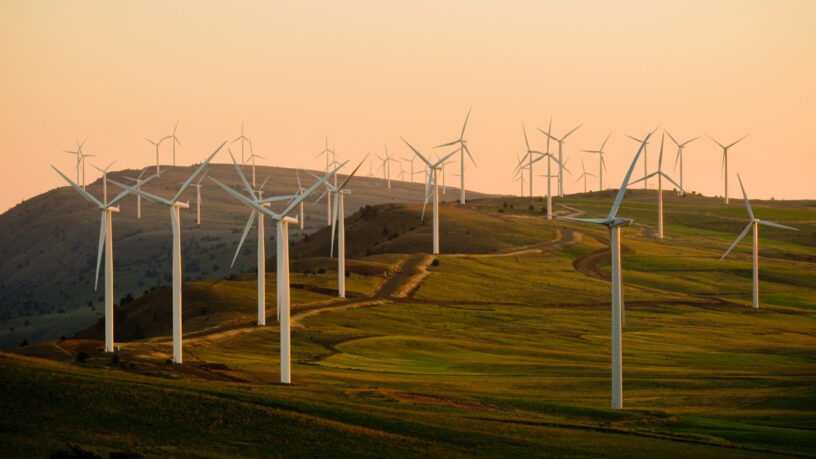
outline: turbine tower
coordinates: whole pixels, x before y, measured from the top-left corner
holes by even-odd
[[[439,254],[439,224],[438,205],[439,201],[438,194],[437,172],[439,167],[450,157],[458,151],[458,149],[446,155],[436,162],[432,163],[428,160],[403,138],[401,138],[426,165],[429,171],[428,180],[426,185],[425,196],[421,218],[424,222],[425,209],[432,194],[433,204],[433,254]]]
[[[611,136],[612,132],[610,132],[607,136],[598,150],[583,150],[581,151],[599,155],[599,172],[598,176],[599,180],[599,191],[603,191],[603,174],[606,169],[604,157],[604,148],[607,142]]]
[[[78,140],[76,141],[77,145],[77,149],[73,151],[71,150],[64,150],[65,153],[71,154],[76,156],[76,183],[78,184],[82,183],[83,188],[84,190],[84,182],[80,178],[80,170],[82,165],[83,159],[82,148],[84,144],[87,139],[83,139],[82,143]]]
[[[569,136],[582,126],[582,123],[577,126],[569,131],[563,136],[559,138],[552,135],[551,132],[544,132],[543,130],[539,129],[542,133],[544,133],[551,139],[557,142],[559,147],[558,156],[559,168],[558,175],[558,179],[559,197],[564,197],[563,180],[563,172],[564,168],[563,153],[563,146],[567,137]]]
[[[753,300],[752,304],[753,308],[758,309],[758,254],[758,225],[762,224],[767,226],[796,231],[800,231],[798,229],[772,222],[758,219],[754,215],[740,178],[738,173],[738,178],[745,201],[747,211],[751,220],[742,232],[719,260],[723,260],[740,241],[745,237],[749,230],[753,230],[753,251],[752,255],[753,265]]]
[[[109,182],[125,190],[129,190],[141,196],[150,201],[167,205],[170,210],[173,242],[172,255],[172,300],[173,322],[172,326],[173,334],[173,363],[182,363],[182,299],[181,290],[182,276],[181,271],[180,208],[189,209],[189,203],[178,202],[184,192],[226,143],[225,140],[195,171],[182,186],[174,197],[169,200],[120,183],[110,179]]]
[[[646,144],[654,131],[651,132],[643,141],[629,168],[607,217],[603,219],[591,219],[568,217],[558,217],[563,219],[604,225],[609,228],[609,242],[611,254],[611,294],[612,350],[611,354],[612,370],[611,381],[612,409],[622,409],[622,362],[621,325],[623,296],[621,275],[620,242],[620,227],[632,225],[632,219],[620,218],[616,217],[618,209],[625,194],[627,185],[641,152],[645,149]]]
[[[662,240],[663,238],[663,194],[662,179],[664,178],[668,180],[682,191],[683,191],[682,186],[678,184],[670,177],[662,171],[662,161],[664,142],[665,136],[662,136],[661,141],[660,151],[657,171],[647,175],[631,183],[633,184],[640,181],[644,181],[653,176],[657,176],[658,182],[658,238]]]
[[[299,225],[299,229],[304,230],[304,202],[302,199],[299,204],[298,219]],[[306,190],[302,186],[300,177],[299,170],[296,170],[296,176],[298,185],[297,194],[301,194]]]
[[[335,228],[335,222],[337,222],[338,270],[338,296],[345,299],[345,234],[344,211],[344,195],[349,194],[351,191],[345,188],[365,160],[364,158],[346,179],[342,183],[340,186],[336,187],[328,183],[325,185],[335,194],[334,207],[334,211],[335,219],[332,223],[332,231],[330,253],[331,258],[333,255]]]
[[[674,168],[677,168],[678,162],[679,160],[680,172],[680,186],[683,196],[685,196],[683,176],[683,152],[686,145],[699,138],[699,136],[695,137],[691,139],[681,143],[674,139],[668,131],[664,131],[676,145],[678,148]]]
[[[277,297],[278,313],[278,319],[280,323],[280,346],[281,382],[285,384],[291,384],[290,322],[289,273],[289,250],[288,225],[297,223],[296,219],[288,216],[297,206],[304,199],[336,173],[342,165],[327,174],[301,194],[293,199],[281,213],[275,213],[262,205],[266,202],[271,202],[280,198],[274,197],[259,201],[255,197],[253,191],[244,177],[240,174],[243,183],[250,198],[238,192],[211,177],[210,179],[228,193],[246,205],[253,209],[253,214],[262,214],[272,217],[277,223],[277,232],[276,236],[277,248],[276,258],[277,262],[277,279],[278,293]],[[262,301],[259,297],[259,309]],[[247,226],[252,226],[250,221]]]
[[[724,178],[724,199],[725,205],[729,205],[728,186],[728,150],[736,144],[745,138],[748,134],[726,146],[722,144],[712,137],[708,136],[711,140],[718,144],[723,150],[723,154],[722,171]]]
[[[398,161],[392,157],[389,153],[387,149],[387,144],[385,144],[385,157],[377,156],[381,161],[381,166],[383,170],[384,176],[387,182],[387,187],[390,191],[391,187],[390,162],[394,162]]]
[[[194,184],[192,186],[196,187],[196,222],[199,226],[201,222],[200,215],[201,217],[201,197],[200,190],[202,186],[201,183],[204,178],[207,174],[207,170],[201,176],[198,181]]]
[[[552,221],[552,204],[551,181],[552,177],[561,177],[558,174],[554,175],[551,170],[553,160],[559,167],[559,171],[564,170],[569,171],[566,167],[566,165],[553,155],[549,150],[550,139],[553,138],[550,133],[551,131],[551,120],[547,131],[537,128],[541,132],[547,136],[547,153],[536,152],[541,156],[530,163],[531,171],[532,169],[532,163],[536,162],[545,158],[547,159],[547,173],[545,176],[547,179],[547,217],[548,221]]]
[[[94,289],[96,292],[98,284],[99,271],[103,249],[105,254],[105,289],[104,300],[105,322],[105,352],[114,352],[114,335],[113,304],[114,300],[113,283],[112,220],[112,213],[118,213],[120,209],[114,205],[128,195],[130,191],[126,190],[120,193],[112,201],[107,201],[106,196],[101,202],[94,197],[66,176],[52,165],[51,167],[87,200],[96,205],[101,212],[100,229]],[[155,175],[142,180],[142,184],[154,180]]]
[[[531,149],[526,132],[526,128],[522,124],[523,133],[526,149],[525,154],[521,157],[521,161],[517,165],[516,169],[522,169],[522,164],[525,160],[528,161],[527,167],[529,174],[529,178],[528,182],[530,199],[533,200],[533,164],[542,158],[545,154],[539,151]],[[539,155],[538,158],[534,158],[534,155]]]
[[[433,148],[445,147],[458,144],[459,146],[457,150],[460,154],[460,205],[463,206],[466,204],[465,177],[465,165],[464,155],[466,152],[474,166],[477,166],[467,146],[467,141],[463,138],[471,110],[470,108],[469,108],[459,138],[450,142],[439,145]],[[444,171],[443,169],[443,193],[444,191]]]

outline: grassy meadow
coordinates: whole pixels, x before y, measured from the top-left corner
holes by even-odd
[[[348,300],[336,299],[336,260],[327,258],[329,232],[323,228],[292,248],[292,385],[279,385],[279,332],[275,317],[275,273],[267,273],[267,327],[257,327],[256,273],[250,271],[228,280],[201,280],[184,284],[184,365],[167,363],[171,350],[169,289],[159,288],[118,309],[116,335],[120,350],[113,356],[99,352],[101,333],[99,323],[68,340],[30,346],[0,356],[0,451],[9,456],[45,456],[74,447],[105,457],[115,452],[148,457],[301,456],[375,456],[766,457],[816,455],[816,212],[813,202],[758,202],[753,205],[756,216],[800,228],[797,233],[763,227],[760,232],[760,309],[751,309],[750,235],[723,261],[718,260],[748,221],[741,200],[726,208],[715,198],[665,196],[665,240],[656,240],[656,193],[637,190],[629,194],[618,215],[637,220],[622,231],[625,320],[623,331],[623,411],[610,410],[610,312],[608,236],[605,228],[560,220],[547,222],[539,199],[495,198],[471,201],[464,210],[452,203],[441,205],[441,255],[429,257],[430,225],[419,222],[419,205],[380,205],[348,217]],[[604,217],[613,198],[606,192],[554,200],[555,215]]]

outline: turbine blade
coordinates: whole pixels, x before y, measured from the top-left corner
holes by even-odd
[[[346,178],[337,189],[338,191],[343,189],[347,184],[350,180],[356,173],[365,161],[367,159],[368,155],[366,155],[361,161],[355,169]]]
[[[228,152],[241,181],[245,188],[245,189],[249,195],[255,197],[254,191],[247,180],[231,151],[228,147]]]
[[[722,144],[712,137],[710,135],[706,134],[706,136],[710,138],[713,141],[718,144],[721,148],[725,149],[726,147]]]
[[[666,174],[662,172],[660,172],[661,177],[662,176],[677,187],[680,191],[685,192],[682,187],[669,176]]]
[[[599,152],[603,152],[603,150],[606,144],[611,136],[612,132],[610,130],[610,132],[605,139],[601,146],[599,150]]]
[[[701,136],[698,136],[693,138],[689,140],[688,140],[681,145],[682,146],[684,146],[694,141],[695,140],[696,140]]]
[[[466,116],[460,136],[460,140],[463,139],[463,138],[468,121],[471,111],[472,107],[471,108],[470,107]]]
[[[742,137],[734,142],[725,147],[723,147],[727,149],[733,146],[748,136],[748,134],[746,134],[746,135]]]
[[[339,194],[335,194],[334,200],[332,221],[331,236],[330,258],[333,257],[333,251],[335,236],[335,228],[339,218],[338,214],[339,198]]]
[[[577,126],[562,137],[562,138],[559,140],[563,142],[567,137],[573,133],[583,125],[583,123]]]
[[[608,219],[597,219],[578,218],[562,216],[557,216],[559,219],[575,221],[593,223],[598,224],[602,224],[606,225],[608,223]]]
[[[404,138],[400,137],[406,144],[410,148],[413,150],[416,155],[420,157],[421,160],[426,163],[428,167],[432,167],[432,164],[420,153],[409,143]]]
[[[763,220],[759,220],[759,222],[757,223],[764,225],[782,229],[786,229],[790,230],[799,231],[799,229],[769,221]]]
[[[753,222],[749,222],[748,224],[742,232],[737,238],[734,242],[729,248],[723,255],[719,260],[723,260],[730,252],[745,236],[751,229]]]
[[[108,182],[117,186],[125,190],[129,190],[129,191],[138,195],[152,202],[158,203],[162,203],[167,205],[172,206],[173,202],[155,195],[143,191],[139,188],[126,185],[120,183],[111,179],[108,179]]]
[[[345,166],[348,161],[345,161],[332,171],[328,173],[317,182],[311,186],[305,191],[293,200],[281,214],[281,217],[285,216],[295,208],[299,203],[305,199],[320,186],[324,183],[330,178],[335,175],[338,170]]]
[[[642,142],[640,147],[634,158],[624,179],[608,216],[608,220],[614,219],[625,193],[627,185],[639,157],[641,153],[644,149],[649,139],[654,132],[655,131],[651,131]]]
[[[276,220],[281,220],[283,216],[273,212],[266,208],[262,206],[256,201],[250,199],[239,193],[227,186],[212,177],[208,177],[215,183],[228,193],[246,205],[254,209],[255,210],[270,216]]]
[[[50,166],[71,185],[75,189],[87,200],[95,204],[100,207],[104,207],[104,204],[102,203],[81,187],[72,181],[60,171],[52,165]]]
[[[737,174],[739,183],[743,194],[744,195],[744,199],[746,206],[747,211],[749,215],[752,220],[755,218],[751,207],[742,183],[739,174]]]
[[[227,142],[225,141],[215,149],[215,150],[195,171],[187,180],[172,200],[174,202],[178,200],[181,195],[192,182],[196,177],[209,163],[212,159],[221,149]]]
[[[459,142],[459,140],[455,140],[453,141],[435,146],[432,148],[438,148],[453,145]]]
[[[107,207],[111,207],[131,193],[131,190],[125,190],[120,192],[116,197],[107,204]],[[136,188],[138,188],[158,177],[154,174],[143,180],[139,183],[138,181]],[[108,182],[111,183],[111,179],[107,179]]]
[[[523,124],[523,133],[526,147],[527,151],[530,151],[530,146],[529,144],[525,126]]]
[[[462,144],[463,147],[465,151],[475,167],[478,167],[475,162],[475,161],[470,152],[469,149],[466,144]]]
[[[239,255],[242,245],[251,228],[256,216],[256,211],[252,210],[249,218],[246,224],[232,261],[230,267],[233,267],[238,255]]]
[[[98,280],[100,268],[102,254],[103,252],[106,234],[106,211],[103,211],[101,220],[99,236],[98,252],[97,259],[96,267],[95,280],[94,291],[96,291],[98,286]]]
[[[679,147],[680,145],[680,143],[675,139],[674,138],[668,131],[664,129],[664,133],[668,135],[672,141],[673,142]]]

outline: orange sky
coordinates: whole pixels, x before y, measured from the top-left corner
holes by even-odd
[[[682,139],[706,133],[729,142],[751,132],[729,155],[733,197],[737,195],[736,172],[740,172],[752,198],[816,198],[812,174],[816,169],[816,149],[809,136],[816,125],[816,1],[730,1],[662,2],[640,1],[520,1],[290,2],[81,2],[4,1],[0,18],[0,143],[0,211],[63,183],[48,166],[51,162],[72,177],[73,160],[61,150],[73,148],[77,138],[88,137],[85,149],[98,164],[119,160],[114,168],[141,167],[153,162],[153,148],[143,138],[166,135],[179,118],[179,163],[200,161],[224,139],[238,136],[242,119],[265,164],[319,168],[323,163],[315,158],[327,133],[342,159],[382,152],[384,142],[401,157],[410,153],[398,139],[401,134],[423,151],[456,137],[468,107],[473,107],[467,138],[479,166],[468,170],[468,187],[487,192],[519,192],[510,179],[516,153],[523,152],[522,125],[543,127],[552,114],[556,135],[584,122],[566,147],[573,171],[580,168],[580,149],[595,149],[611,129],[607,158],[612,182],[617,186],[637,146],[623,134],[642,135],[659,123]],[[686,149],[686,187],[707,194],[722,194],[719,149],[704,137]],[[583,190],[575,175],[565,179],[567,192]],[[543,148],[543,136],[531,133],[532,146]],[[587,158],[587,166],[595,173],[596,160]],[[88,181],[100,175],[88,167]],[[543,179],[535,184],[537,194],[544,189]],[[161,162],[171,160],[166,150]]]

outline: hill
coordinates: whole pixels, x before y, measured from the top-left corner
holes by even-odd
[[[8,390],[0,392],[0,408],[17,414],[0,418],[0,442],[10,454],[48,454],[73,447],[100,454],[121,452],[151,456],[201,455],[224,456],[272,454],[385,456],[438,455],[617,457],[693,456],[697,457],[814,456],[813,431],[816,426],[816,361],[811,350],[816,343],[816,209],[812,203],[755,202],[756,215],[800,228],[797,233],[770,228],[761,232],[760,310],[751,309],[750,244],[742,243],[726,261],[717,260],[745,224],[744,208],[737,204],[727,208],[710,198],[666,199],[666,239],[655,239],[655,192],[632,192],[624,202],[619,215],[637,218],[634,226],[623,229],[623,269],[626,309],[623,336],[624,411],[609,410],[609,256],[604,228],[541,218],[541,201],[516,198],[489,198],[471,202],[467,208],[443,205],[442,255],[432,256],[412,246],[429,243],[420,225],[409,229],[419,208],[401,203],[373,206],[349,217],[348,228],[367,236],[350,244],[359,254],[350,260],[349,299],[335,298],[335,260],[325,258],[328,236],[323,229],[293,247],[292,326],[293,385],[279,386],[278,328],[274,318],[274,273],[267,278],[268,326],[255,326],[255,277],[251,274],[185,283],[184,365],[170,365],[169,294],[160,288],[118,308],[117,354],[101,353],[100,330],[89,329],[75,339],[22,347],[13,354],[0,354],[0,376]],[[555,201],[555,214],[592,217],[604,215],[612,197],[585,195]]]
[[[86,327],[101,316],[103,293],[102,278],[98,291],[93,290],[100,216],[97,209],[67,185],[25,201],[0,216],[0,349],[16,348],[24,339],[33,342],[56,339]],[[206,178],[202,188],[202,219],[200,227],[195,220],[195,188],[188,189],[182,199],[190,201],[191,209],[182,211],[181,220],[182,229],[183,279],[188,282],[203,279],[220,279],[255,267],[254,230],[232,269],[230,264],[250,211]],[[171,284],[171,232],[168,212],[164,206],[142,200],[142,219],[136,219],[136,197],[130,196],[120,203],[121,212],[113,217],[115,302],[127,296],[140,296],[146,291]],[[383,179],[356,176],[349,186],[353,192],[345,199],[348,214],[363,206],[389,202],[421,202],[424,197],[424,184],[393,181],[389,191]],[[264,195],[291,194],[297,189],[295,170],[260,166],[256,170],[259,183],[269,176]],[[162,196],[172,196],[195,168],[191,167],[163,167],[161,177],[146,185],[144,190]],[[314,204],[317,194],[305,207],[305,229],[291,228],[290,239],[296,241],[326,225],[326,201]],[[232,164],[212,164],[207,174],[232,187],[242,187]],[[109,173],[110,178],[126,183],[124,176],[137,176],[139,171],[123,170]],[[102,184],[100,179],[86,187],[93,196],[102,197]],[[268,231],[267,255],[274,255],[274,231]],[[314,180],[309,174],[301,172],[305,187]],[[454,199],[458,196],[451,188],[443,197]],[[109,192],[113,197],[119,190],[111,185]],[[483,195],[472,193],[474,199]]]

